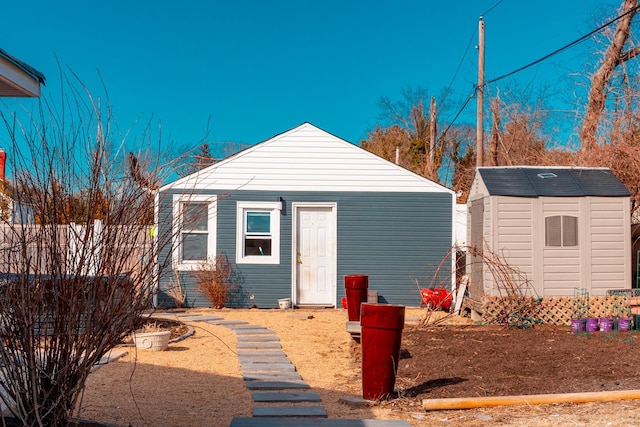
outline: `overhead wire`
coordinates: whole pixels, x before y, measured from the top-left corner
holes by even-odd
[[[586,34],[554,51],[528,64],[510,72],[493,79],[484,82],[483,87],[511,76],[524,70],[540,63],[562,52],[571,48],[613,24],[628,15],[640,9],[640,5],[639,5],[609,21]],[[443,135],[447,132],[459,117],[470,101],[476,94],[479,86],[475,83],[472,94],[464,103],[454,118],[442,134]],[[489,9],[482,15],[485,15],[504,1],[501,0]],[[449,89],[453,82],[452,81],[449,87]],[[465,57],[467,52],[465,50]]]
[[[485,86],[510,76],[540,63],[572,47],[582,42],[588,38],[621,19],[627,15],[640,9],[640,5],[638,5],[621,15],[615,18],[568,44],[526,65],[501,76],[487,81],[484,84]]]
[[[470,48],[477,33],[477,27],[472,33],[470,37],[464,52],[460,61],[449,84],[445,90],[443,97],[439,101],[439,105],[443,104],[451,90],[452,87],[465,60]],[[505,0],[500,0],[483,13],[479,16],[485,16],[501,4]]]
[[[461,59],[449,84],[438,104],[442,105],[450,92],[456,78],[462,66],[477,33],[477,27],[473,32],[466,47]],[[458,110],[455,116],[443,132],[441,132],[441,136],[446,134],[453,125],[469,103],[475,96],[476,89],[474,88],[470,94],[463,103],[463,104]],[[499,0],[483,13],[479,16],[483,17],[499,6],[505,0]],[[441,138],[436,139],[440,140]]]

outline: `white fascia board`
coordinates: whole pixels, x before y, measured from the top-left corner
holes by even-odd
[[[16,65],[4,58],[0,58],[0,96],[17,97],[36,97],[40,96],[40,85],[39,81],[31,76]]]

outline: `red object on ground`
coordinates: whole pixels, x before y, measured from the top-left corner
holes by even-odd
[[[344,275],[344,282],[347,301],[348,321],[360,321],[360,304],[367,301],[368,285],[368,275],[360,274],[355,275]]]
[[[343,309],[347,309],[348,308],[347,299],[346,297],[342,297],[341,301]]]
[[[452,293],[443,288],[422,288],[421,293],[422,299],[424,304],[429,307],[436,308],[440,307],[444,310],[449,310],[451,306],[453,300]]]
[[[393,395],[399,359],[402,334],[405,317],[405,307],[401,305],[383,304],[362,304],[361,313],[362,376],[363,398],[371,400],[385,399]]]

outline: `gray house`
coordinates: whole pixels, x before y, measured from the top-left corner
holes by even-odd
[[[517,167],[482,167],[477,170],[468,199],[468,239],[471,246],[498,254],[527,277],[531,284],[530,293],[540,296],[572,296],[576,288],[584,289],[592,295],[604,295],[609,289],[626,289],[631,287],[630,191],[607,168]],[[472,255],[470,269],[471,292],[489,295],[504,294],[488,267]]]
[[[192,272],[204,262],[223,252],[231,262],[240,282],[227,301],[229,306],[246,307],[254,304],[261,308],[278,307],[278,299],[290,298],[294,306],[337,306],[344,293],[343,276],[351,274],[369,274],[369,289],[378,291],[380,301],[417,306],[421,300],[416,282],[428,286],[437,269],[444,282],[438,285],[450,287],[453,280],[452,259],[438,268],[450,251],[454,238],[452,230],[455,208],[455,194],[450,190],[383,159],[308,123],[304,124],[244,150],[200,171],[162,187],[157,195],[158,235],[173,233],[173,247],[159,255],[171,260],[169,268],[163,270],[159,281],[158,306],[172,305],[167,291],[177,274],[187,294],[187,304],[191,306],[209,306],[209,302],[197,288]],[[186,219],[198,210],[207,212],[195,226],[186,226]]]

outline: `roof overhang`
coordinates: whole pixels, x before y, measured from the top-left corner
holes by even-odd
[[[0,49],[0,97],[40,97],[40,85],[44,83],[44,75],[28,65]]]

